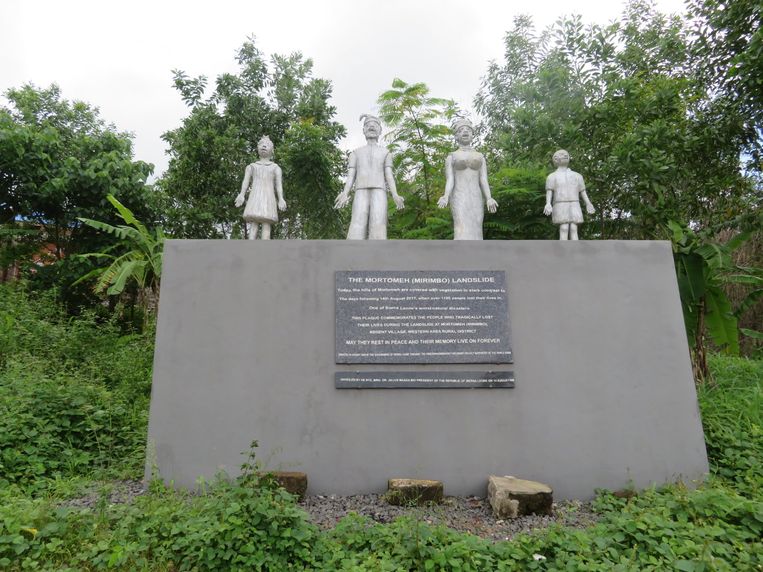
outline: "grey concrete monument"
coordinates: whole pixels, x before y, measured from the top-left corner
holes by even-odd
[[[578,232],[577,225],[583,223],[583,216],[580,204],[581,197],[585,203],[587,214],[593,214],[596,210],[587,195],[583,178],[580,174],[569,169],[570,155],[566,150],[559,150],[553,154],[553,162],[557,169],[546,178],[546,204],[543,211],[546,216],[551,215],[553,224],[559,225],[559,240],[578,240]]]
[[[336,198],[335,208],[340,209],[349,203],[351,190],[355,189],[350,226],[347,239],[366,239],[383,240],[387,238],[387,198],[386,189],[388,189],[398,210],[404,208],[404,199],[398,195],[392,171],[392,156],[387,148],[378,144],[381,133],[381,122],[378,117],[370,115],[362,115],[363,129],[367,144],[354,150],[349,157],[347,178],[344,189]]]
[[[309,494],[383,493],[391,477],[440,479],[449,495],[484,495],[488,475],[516,475],[551,486],[557,499],[591,498],[598,486],[612,489],[702,478],[708,468],[670,242],[641,241],[307,241],[171,241],[166,242],[149,426],[148,471],[155,464],[162,478],[192,488],[200,476],[210,479],[221,469],[236,475],[251,440],[259,440],[258,456],[271,470],[303,471],[309,475]],[[341,336],[334,329],[351,322],[357,333]]]
[[[278,210],[284,211],[287,206],[283,196],[281,168],[272,161],[274,150],[273,142],[265,135],[258,143],[259,161],[249,164],[246,168],[241,191],[234,201],[237,207],[243,206],[247,193],[249,197],[244,210],[243,217],[247,224],[249,239],[256,239],[258,228],[261,224],[261,239],[265,240],[270,239],[271,231],[271,225],[278,221]]]
[[[483,221],[485,204],[490,213],[496,212],[498,204],[491,196],[487,175],[486,161],[483,155],[472,148],[474,129],[472,123],[466,119],[460,119],[454,123],[454,133],[459,149],[447,156],[445,168],[446,180],[445,192],[438,202],[439,208],[444,208],[450,203],[454,226],[454,240],[483,240]]]

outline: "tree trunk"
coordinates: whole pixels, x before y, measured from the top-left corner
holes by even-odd
[[[695,346],[692,352],[692,365],[695,382],[698,386],[704,383],[712,383],[712,378],[707,364],[707,360],[705,338],[705,300],[703,296],[697,309],[698,310],[697,327],[695,335]]]

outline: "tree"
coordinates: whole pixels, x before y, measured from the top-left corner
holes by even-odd
[[[619,21],[606,26],[584,26],[579,17],[566,18],[538,35],[527,17],[518,18],[513,29],[506,34],[504,62],[491,65],[474,104],[483,115],[487,147],[500,164],[514,167],[549,168],[552,152],[563,147],[572,153],[574,169],[583,173],[599,212],[598,220],[587,228],[588,236],[607,238],[669,238],[668,219],[706,227],[726,221],[755,204],[751,181],[739,171],[739,157],[745,141],[743,119],[736,110],[717,106],[710,94],[713,87],[692,67],[690,33],[684,20],[659,14],[648,1],[632,1]]]
[[[240,187],[246,165],[256,159],[256,144],[263,135],[269,135],[275,146],[275,159],[283,170],[286,199],[289,206],[282,221],[275,229],[275,236],[314,238],[330,238],[341,236],[341,221],[330,208],[339,189],[338,177],[342,170],[343,156],[335,144],[344,134],[344,128],[333,120],[335,108],[329,104],[331,85],[327,80],[312,77],[312,61],[297,53],[286,56],[274,55],[267,61],[250,38],[237,53],[238,74],[225,73],[218,76],[213,93],[205,98],[207,77],[190,78],[182,71],[174,71],[175,87],[191,110],[180,127],[163,135],[169,146],[170,161],[168,170],[157,184],[162,190],[166,208],[166,227],[177,238],[210,238],[238,236],[246,233],[240,211],[232,204]]]
[[[740,281],[754,287],[758,271],[740,272],[730,263],[728,253],[760,226],[760,192],[755,180],[741,169],[741,159],[750,148],[749,116],[741,105],[730,105],[719,79],[698,65],[695,38],[685,19],[661,15],[648,0],[632,0],[619,20],[606,26],[584,25],[579,17],[564,18],[538,35],[528,17],[520,17],[506,35],[504,62],[491,64],[475,103],[483,118],[487,149],[504,169],[547,168],[553,151],[565,147],[573,156],[575,170],[582,172],[600,215],[585,228],[586,237],[633,239],[669,239],[673,244],[688,333],[693,343],[696,370],[704,373],[705,332],[721,348],[732,353],[738,351],[737,310],[732,309],[722,285],[744,274]],[[736,237],[733,245],[725,245],[717,240],[720,232],[731,230]],[[530,226],[532,233],[541,228]]]
[[[763,169],[762,161],[763,113],[763,32],[763,5],[757,0],[735,0],[731,3],[718,0],[692,0],[688,3],[690,13],[694,18],[695,31],[697,38],[693,46],[696,64],[702,73],[706,74],[709,80],[717,83],[720,88],[715,95],[721,104],[731,105],[739,108],[745,119],[745,130],[748,146],[747,151],[753,160],[750,167],[759,172]]]
[[[437,208],[437,199],[443,193],[445,185],[444,168],[446,155],[454,148],[449,122],[459,113],[454,101],[429,96],[429,88],[423,83],[409,84],[395,77],[391,89],[381,94],[378,100],[381,118],[391,129],[385,138],[393,155],[394,167],[398,191],[406,195],[406,209],[391,219],[389,233],[391,238],[452,238],[452,226],[450,212]]]
[[[119,132],[100,118],[98,109],[79,101],[70,102],[62,98],[58,86],[52,85],[44,90],[26,85],[6,92],[9,106],[0,109],[0,223],[9,234],[14,227],[28,232],[31,227],[37,230],[38,246],[47,245],[54,264],[35,269],[35,278],[45,283],[59,285],[66,300],[71,293],[70,284],[83,270],[84,262],[71,259],[69,255],[97,249],[103,245],[103,238],[79,221],[80,216],[114,221],[114,215],[106,198],[109,193],[116,196],[146,220],[153,219],[151,191],[144,183],[152,169],[152,165],[132,159],[132,143],[129,134]],[[17,236],[10,239],[16,244],[20,243]]]

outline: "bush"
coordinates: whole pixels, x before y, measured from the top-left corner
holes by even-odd
[[[78,475],[91,475],[95,469],[139,475],[143,466],[150,387],[153,335],[122,335],[115,323],[98,323],[91,314],[70,319],[49,295],[31,298],[19,288],[3,285],[0,289],[0,486],[12,483],[35,489],[45,487],[45,478]]]
[[[312,550],[318,530],[307,522],[307,515],[295,506],[293,496],[269,483],[249,478],[228,482],[222,479],[202,494],[195,496],[175,491],[155,482],[150,494],[138,498],[133,505],[109,506],[103,502],[95,511],[57,508],[41,500],[10,498],[0,509],[0,569],[13,571],[43,566],[49,569],[95,570],[99,569],[205,571],[236,570],[301,570],[312,567]]]
[[[682,570],[759,570],[763,568],[763,441],[761,434],[763,362],[723,357],[710,358],[716,385],[700,387],[699,396],[712,475],[697,491],[676,485],[641,492],[626,499],[601,491],[594,505],[602,518],[594,527],[575,531],[557,526],[498,544],[409,518],[385,526],[354,515],[345,519],[333,530],[321,534],[289,495],[250,470],[234,481],[221,480],[192,496],[153,482],[150,492],[128,505],[111,506],[105,491],[94,509],[62,508],[45,496],[67,487],[68,481],[53,480],[75,475],[106,476],[121,472],[142,473],[152,354],[152,336],[123,335],[115,323],[99,323],[92,315],[69,319],[48,296],[31,298],[19,290],[0,285],[0,570],[203,570],[469,571],[581,570],[596,571]]]

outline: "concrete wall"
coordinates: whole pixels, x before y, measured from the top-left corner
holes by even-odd
[[[149,465],[156,464],[163,478],[191,488],[199,475],[210,479],[220,468],[235,475],[251,440],[260,440],[259,456],[272,469],[307,471],[310,494],[384,492],[389,477],[416,477],[443,480],[446,494],[484,494],[488,474],[509,475],[550,483],[557,498],[591,498],[596,487],[614,488],[701,477],[708,468],[670,247],[668,242],[606,241],[265,241],[170,241],[166,244],[149,429]],[[517,381],[514,389],[421,389],[337,390],[334,386],[335,371],[450,371],[479,369],[474,365],[336,365],[334,349],[334,270],[506,270],[514,363],[483,368],[513,370]]]

